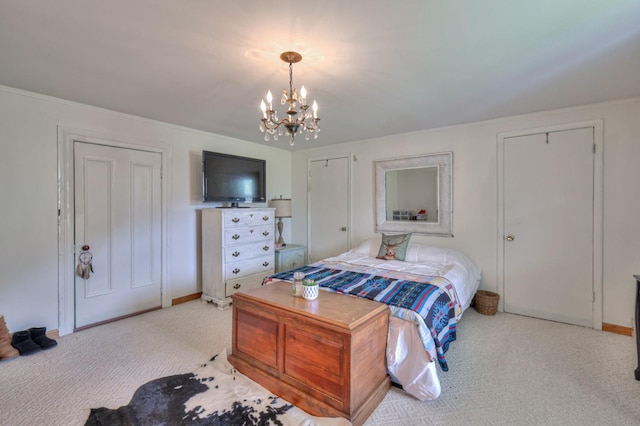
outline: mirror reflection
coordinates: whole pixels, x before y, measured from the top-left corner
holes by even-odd
[[[376,232],[408,232],[427,235],[452,236],[452,203],[451,199],[452,165],[452,152],[432,154],[376,161]]]
[[[390,170],[385,172],[386,212],[386,221],[409,221],[438,222],[438,167],[433,167],[402,170]]]

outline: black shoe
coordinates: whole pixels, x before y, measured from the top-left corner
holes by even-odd
[[[57,341],[46,336],[46,327],[39,327],[35,328],[30,328],[29,330],[31,338],[41,349],[49,349],[57,345]]]
[[[32,340],[30,333],[27,329],[27,331],[21,331],[13,333],[12,338],[12,346],[17,349],[20,355],[27,355],[35,353],[41,351],[41,347]]]

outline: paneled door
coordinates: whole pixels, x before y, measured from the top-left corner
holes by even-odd
[[[77,263],[85,245],[92,258],[92,271],[88,278],[75,277],[75,329],[144,311],[161,306],[161,219],[161,153],[151,152],[75,141],[74,145],[75,203],[75,246]]]
[[[504,310],[508,312],[589,327],[593,327],[594,277],[594,139],[592,127],[506,138],[504,142]]]
[[[309,214],[308,229],[309,243],[308,253],[309,261],[313,262],[345,252],[349,250],[350,225],[349,214],[349,190],[350,186],[349,167],[349,157],[340,157],[309,161]]]

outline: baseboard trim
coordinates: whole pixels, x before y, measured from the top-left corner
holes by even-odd
[[[159,306],[157,307],[151,308],[143,310],[133,313],[113,318],[107,320],[101,321],[83,326],[74,328],[74,332],[76,332],[91,328],[97,326],[117,321],[131,317],[150,312],[156,310],[163,309]]]
[[[202,296],[202,292],[198,292],[198,293],[193,294],[177,298],[172,300],[172,306],[198,299]]]
[[[633,329],[629,327],[625,327],[613,324],[603,323],[602,324],[602,330],[605,331],[617,334],[619,334],[627,336],[632,336]]]

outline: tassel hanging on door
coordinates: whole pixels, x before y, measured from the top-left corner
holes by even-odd
[[[76,269],[76,274],[80,277],[86,280],[90,278],[91,273],[93,273],[92,258],[93,257],[91,253],[87,251],[83,251],[78,258],[79,262]]]

